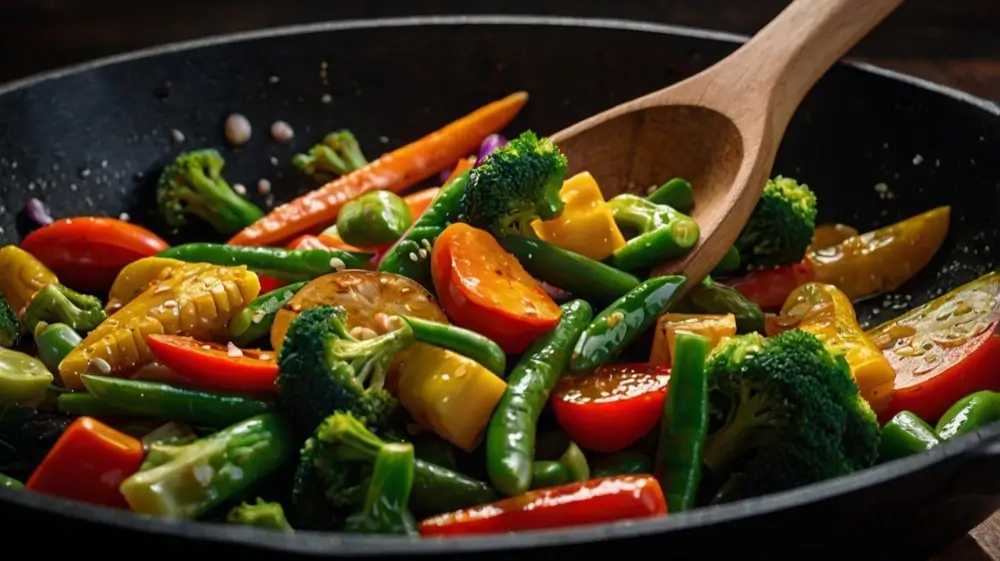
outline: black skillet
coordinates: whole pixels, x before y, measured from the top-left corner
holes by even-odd
[[[151,183],[161,165],[182,149],[223,144],[221,123],[229,112],[244,112],[256,126],[253,140],[241,150],[226,150],[228,180],[254,186],[261,177],[272,181],[279,202],[304,187],[286,162],[330,130],[344,126],[354,130],[370,157],[410,141],[488,101],[523,88],[532,99],[510,129],[550,133],[594,113],[691,75],[731,52],[742,37],[649,24],[599,20],[475,16],[344,22],[261,32],[159,48],[36,77],[0,88],[0,232],[3,243],[18,242],[24,223],[17,216],[29,196],[46,199],[56,216],[130,214],[133,220],[160,228],[150,215]],[[922,455],[791,492],[647,522],[447,541],[308,534],[284,535],[244,528],[154,520],[0,489],[0,514],[9,547],[30,529],[32,553],[83,552],[120,557],[163,555],[289,556],[396,557],[427,554],[499,559],[515,555],[655,556],[662,559],[775,558],[928,558],[1000,508],[1000,426],[993,426]],[[997,105],[908,77],[861,65],[839,65],[818,84],[793,119],[774,171],[803,179],[819,193],[821,221],[842,221],[865,231],[946,203],[953,206],[950,236],[930,266],[902,289],[914,306],[994,268],[1000,237],[1000,109]],[[879,297],[859,306],[860,317],[869,325],[901,313]],[[268,139],[268,125],[277,118],[291,123],[297,133],[292,143],[281,146]],[[877,183],[887,183],[892,199],[874,190]],[[190,230],[181,237],[204,238],[207,234]],[[183,133],[184,143],[175,142],[173,130]]]

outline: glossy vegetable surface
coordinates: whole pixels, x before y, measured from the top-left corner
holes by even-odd
[[[320,276],[348,268],[361,269],[372,255],[364,253],[356,253],[334,249],[317,249],[289,250],[281,248],[259,247],[245,247],[206,243],[192,243],[170,248],[157,256],[193,263],[207,263],[226,266],[244,266],[256,272],[289,282],[307,281]]]
[[[880,438],[880,448],[879,457],[882,462],[905,457],[925,451],[940,444],[941,438],[927,423],[909,411],[901,411],[882,427]]]
[[[372,247],[394,242],[400,238],[414,221],[410,208],[402,198],[388,191],[378,190],[367,193],[343,206],[337,218],[337,232],[342,240],[352,245]]]
[[[205,343],[186,336],[153,334],[146,339],[147,344],[158,361],[198,387],[225,391],[246,392],[273,392],[278,369],[275,352],[252,349],[240,349],[234,345],[227,346],[216,343]]]

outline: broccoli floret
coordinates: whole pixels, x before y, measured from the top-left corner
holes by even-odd
[[[187,225],[187,214],[195,215],[207,222],[222,235],[234,234],[263,217],[263,212],[255,205],[237,195],[221,175],[225,161],[219,152],[213,149],[204,149],[180,154],[175,161],[165,167],[159,179],[157,187],[157,202],[160,215],[168,226],[176,228]]]
[[[713,472],[729,480],[728,488],[740,488],[738,496],[754,496],[796,487],[847,474],[875,464],[879,446],[879,427],[875,415],[861,396],[844,357],[830,352],[818,338],[806,331],[792,330],[767,339],[756,333],[725,339],[708,358],[710,394],[710,432],[704,450],[704,463]]]
[[[330,176],[346,175],[368,164],[358,142],[353,134],[348,130],[341,130],[328,134],[322,141],[311,148],[308,153],[298,154],[293,157],[292,163],[303,172],[320,180],[324,180]]]
[[[39,322],[54,323],[62,323],[79,332],[86,333],[97,327],[106,317],[102,302],[94,296],[80,294],[58,283],[50,283],[33,296],[25,311],[23,318],[24,325],[30,332],[34,332]]]
[[[21,323],[18,318],[16,313],[5,299],[0,296],[0,347],[11,348],[16,347],[21,334]]]
[[[397,400],[383,387],[390,364],[396,354],[414,342],[413,330],[405,323],[396,330],[371,339],[359,340],[350,335],[346,323],[346,313],[342,307],[321,306],[303,312],[291,323],[278,357],[279,373],[276,382],[277,393],[281,404],[303,432],[310,433],[328,416],[337,411],[350,412],[375,430],[383,426],[397,406]]]
[[[532,238],[536,237],[530,223],[537,219],[550,220],[559,216],[564,208],[559,193],[567,172],[567,159],[548,138],[540,139],[530,130],[491,153],[480,166],[472,170],[460,202],[463,221],[475,227],[487,230],[497,237],[514,234]]]
[[[735,243],[742,264],[752,267],[769,267],[798,263],[803,259],[814,234],[817,204],[815,195],[807,185],[799,183],[794,179],[778,176],[767,182],[752,214]]]
[[[228,523],[259,527],[288,532],[294,531],[292,527],[288,522],[281,505],[277,503],[267,502],[259,497],[253,505],[244,502],[230,510],[226,519]]]

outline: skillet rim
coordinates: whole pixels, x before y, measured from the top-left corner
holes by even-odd
[[[920,471],[945,460],[1000,455],[1000,422],[917,455],[882,464],[858,473],[778,493],[719,506],[699,509],[663,518],[492,536],[436,539],[384,536],[370,536],[300,531],[288,535],[268,530],[212,523],[195,523],[144,516],[124,511],[62,500],[34,493],[0,489],[0,501],[68,518],[81,518],[107,526],[174,537],[310,555],[353,556],[400,555],[428,555],[548,547],[607,540],[645,537],[734,522],[745,518],[792,509],[884,483]],[[0,85],[0,96],[63,77],[129,61],[226,44],[288,36],[361,29],[408,27],[424,25],[495,25],[587,28],[662,34],[718,42],[743,43],[748,36],[704,29],[622,19],[518,15],[438,15],[346,20],[269,28],[167,44],[111,56],[33,75]],[[865,63],[848,61],[841,63],[858,70],[948,97],[1000,117],[1000,104],[917,77]]]

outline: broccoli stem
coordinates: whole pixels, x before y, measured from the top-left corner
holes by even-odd
[[[708,436],[703,453],[704,464],[714,473],[724,472],[733,459],[743,454],[748,450],[767,440],[766,430],[777,425],[766,404],[762,394],[758,392],[751,396],[751,389],[744,385],[740,389],[739,402],[734,415],[720,429]]]
[[[386,334],[368,340],[359,340],[350,335],[342,322],[337,322],[340,338],[331,341],[331,355],[340,360],[350,362],[359,383],[371,388],[382,388],[392,362],[397,354],[415,342],[415,336],[409,324],[404,322],[400,327]]]
[[[78,331],[85,332],[93,330],[105,319],[106,315],[100,300],[92,296],[80,294],[58,283],[50,283],[44,287],[33,297],[25,311],[22,321],[29,332],[34,332],[39,322],[54,323],[63,323]]]
[[[400,534],[417,535],[416,522],[407,507],[413,484],[414,474],[414,450],[412,445],[407,443],[393,443],[385,445],[378,451],[372,475],[369,482],[364,502],[360,511],[347,519],[344,530],[353,533]]]
[[[219,175],[211,177],[205,173],[204,168],[197,166],[189,166],[190,179],[201,189],[201,193],[207,200],[205,205],[189,205],[186,210],[208,222],[218,231],[222,232],[231,231],[237,231],[249,225],[263,217],[262,210],[247,200],[236,194],[228,183]]]
[[[133,511],[143,514],[192,519],[203,514],[259,481],[294,455],[295,437],[285,421],[278,414],[266,414],[256,416],[189,444],[178,446],[153,446],[162,453],[160,464],[134,474],[123,482],[120,489]]]
[[[254,504],[244,502],[232,509],[227,515],[226,521],[231,524],[235,524],[259,527],[288,532],[292,532],[293,528],[286,519],[282,506],[277,503],[266,502],[259,497]]]

